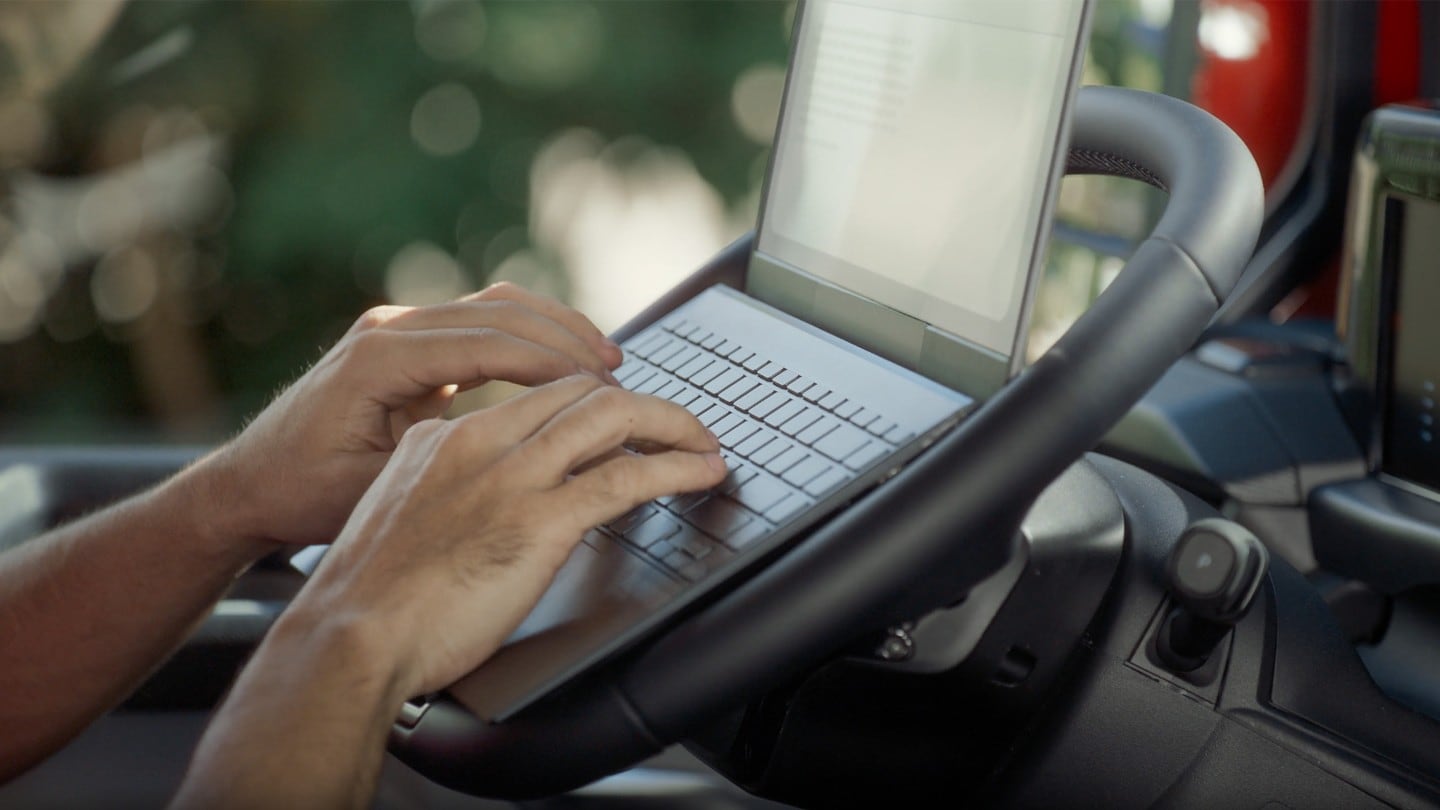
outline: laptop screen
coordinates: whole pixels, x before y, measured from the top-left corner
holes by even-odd
[[[773,157],[757,252],[775,263],[914,319],[908,346],[879,346],[877,350],[916,368],[922,364],[906,350],[920,352],[925,324],[1008,360],[1018,345],[1032,270],[1040,263],[1064,117],[1080,49],[1083,5],[1075,0],[811,0],[804,8]],[[825,318],[823,313],[794,312],[865,345],[876,340],[845,333],[855,318]]]

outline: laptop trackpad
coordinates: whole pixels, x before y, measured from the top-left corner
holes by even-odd
[[[576,548],[538,604],[503,647],[481,667],[445,691],[481,718],[499,721],[564,679],[599,651],[655,612],[656,608],[685,587],[596,532],[592,532]]]

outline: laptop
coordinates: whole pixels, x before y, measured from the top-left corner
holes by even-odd
[[[955,425],[1020,368],[1033,286],[1040,268],[1068,140],[1067,119],[1084,52],[1089,3],[1073,0],[808,0],[797,12],[791,64],[745,290],[712,287],[622,344],[627,359],[615,374],[626,388],[673,400],[694,412],[720,439],[731,473],[715,490],[659,499],[589,532],[529,617],[491,660],[446,691],[481,718],[500,722],[738,582],[847,504],[881,483]]]

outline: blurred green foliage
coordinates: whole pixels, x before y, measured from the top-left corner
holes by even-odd
[[[404,245],[423,239],[451,253],[526,224],[529,165],[544,139],[568,127],[588,127],[608,141],[634,132],[687,153],[703,177],[732,204],[754,189],[763,148],[738,132],[729,107],[736,76],[755,63],[785,63],[790,5],[782,2],[607,2],[227,3],[135,2],[127,6],[97,49],[48,101],[58,139],[42,171],[78,175],[97,170],[95,155],[107,129],[131,110],[191,110],[228,142],[232,206],[225,227],[196,241],[213,270],[192,293],[201,343],[219,388],[218,411],[172,431],[176,438],[210,440],[259,407],[277,386],[292,378],[365,307],[382,301],[385,263]],[[135,345],[124,329],[101,327],[74,341],[58,342],[44,330],[0,350],[0,430],[8,441],[151,439],[153,408],[134,380]],[[472,92],[481,113],[474,144],[453,155],[428,154],[412,138],[412,116],[419,98],[441,83],[457,83]],[[188,45],[178,57],[127,82],[114,78],[147,49],[180,30]],[[83,272],[72,273],[62,300],[84,307]],[[480,286],[494,266],[466,266],[472,286]]]
[[[735,81],[751,67],[785,64],[793,3],[776,0],[419,0],[410,2],[190,2],[134,0],[123,7],[98,43],[70,69],[40,100],[48,120],[48,145],[33,164],[10,170],[4,181],[12,192],[29,176],[57,185],[110,174],[144,158],[157,130],[197,128],[225,145],[222,216],[142,239],[142,248],[162,258],[160,295],[146,316],[125,323],[97,316],[97,253],[67,267],[29,336],[0,346],[0,442],[213,441],[232,431],[336,338],[363,308],[385,301],[386,268],[400,249],[422,241],[460,259],[467,287],[480,287],[503,259],[529,245],[530,165],[548,139],[574,127],[589,128],[608,144],[636,135],[684,153],[732,211],[747,211],[762,179],[766,146],[742,133],[731,110]],[[1086,80],[1158,88],[1160,30],[1139,24],[1137,0],[1104,0],[1097,5]],[[1088,247],[1056,243],[1036,319],[1067,323],[1102,287],[1107,260]],[[1103,184],[1067,194],[1059,215],[1072,225],[1127,234],[1145,224],[1143,192]],[[70,10],[93,16],[108,14],[103,3],[78,2]],[[564,290],[563,267],[540,251],[557,288]],[[29,12],[51,12],[60,6],[36,3]]]

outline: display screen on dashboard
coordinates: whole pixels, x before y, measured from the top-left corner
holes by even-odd
[[[1389,370],[1384,399],[1381,470],[1390,475],[1440,492],[1440,202],[1392,195],[1384,203],[1384,254],[1381,265],[1392,280],[1389,298],[1393,305],[1389,344]]]

